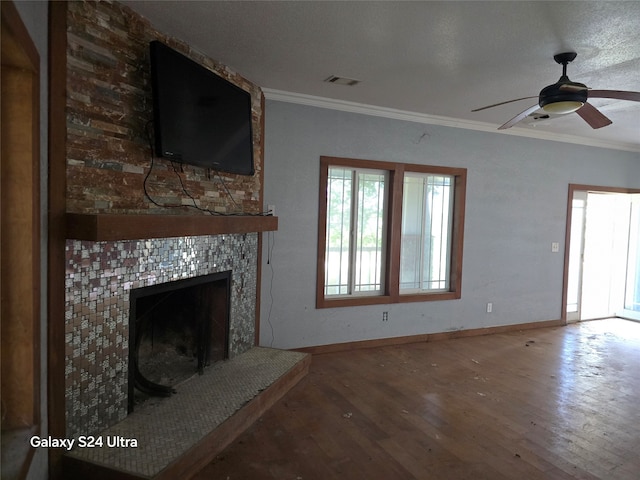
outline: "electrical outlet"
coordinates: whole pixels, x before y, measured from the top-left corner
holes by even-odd
[[[559,242],[552,242],[551,247],[551,251],[554,253],[558,253],[559,251]]]
[[[268,205],[267,207],[267,211],[268,215],[275,216],[275,205]]]
[[[487,302],[486,312],[488,313],[492,313],[493,307],[493,305],[490,301],[488,304]]]
[[[382,317],[383,322],[389,321],[388,320],[388,312],[386,311],[384,312],[383,313],[383,319]]]

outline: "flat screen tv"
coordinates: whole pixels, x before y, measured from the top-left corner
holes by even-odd
[[[155,145],[155,155],[181,163],[195,165],[220,171],[246,175],[254,175],[251,99],[250,93],[236,86],[195,62],[158,41],[151,41],[150,53]]]

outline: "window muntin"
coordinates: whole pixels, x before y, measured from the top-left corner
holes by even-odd
[[[327,187],[327,215],[324,295],[329,296],[382,294],[384,287],[385,239],[388,172],[377,170],[330,167],[328,172]]]
[[[436,175],[412,172],[405,172],[403,184],[400,273],[399,294],[441,291],[449,290],[450,275],[451,239],[453,207],[453,190],[454,178],[450,175]]]

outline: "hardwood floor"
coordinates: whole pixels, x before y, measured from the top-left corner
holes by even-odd
[[[196,476],[197,480],[278,479],[475,479],[607,479],[640,479],[640,324],[621,320],[603,320],[561,327],[425,343],[314,355],[310,374],[248,430]]]

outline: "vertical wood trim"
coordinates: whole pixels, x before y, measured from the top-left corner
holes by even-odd
[[[36,451],[27,444],[29,436],[41,434],[41,392],[42,372],[40,367],[41,331],[41,295],[40,162],[40,55],[13,1],[2,1],[0,7],[2,42],[2,98],[3,115],[10,111],[9,120],[2,130],[2,198],[3,210],[0,214],[2,222],[2,284],[9,275],[9,297],[3,299],[3,311],[8,305],[11,313],[7,318],[2,313],[2,359],[3,373],[9,373],[8,377],[2,376],[3,388],[9,386],[9,405],[3,404],[2,429],[16,427],[15,435],[10,435],[6,442],[3,434],[3,448],[11,452],[10,469],[20,478],[26,478]],[[27,246],[26,252],[16,258],[4,258],[7,246],[20,250]],[[19,382],[15,389],[12,381]],[[8,171],[12,174],[5,178]],[[20,297],[14,297],[19,291]],[[11,409],[8,413],[5,406]]]
[[[568,193],[566,217],[565,234],[564,263],[563,261],[563,283],[562,290],[561,313],[560,318],[563,325],[567,325],[567,315],[568,285],[569,263],[570,253],[569,248],[571,240],[572,208],[572,201],[574,193],[576,190],[575,185],[569,184]]]
[[[258,233],[257,253],[256,290],[255,323],[254,345],[258,346],[260,342],[260,323],[262,272],[262,258],[263,232]],[[265,158],[264,150],[265,142],[265,99],[264,94],[260,91],[261,112],[260,117],[260,166],[260,184],[258,204],[260,208],[264,210],[264,172],[265,166],[264,162]]]
[[[65,220],[66,206],[66,57],[67,42],[66,29],[67,2],[49,2],[49,123],[48,232],[48,402],[49,434],[54,437],[64,438],[66,433],[64,364],[65,360],[64,323],[65,319],[64,310],[65,242],[66,224]],[[61,460],[63,451],[59,449],[49,449],[49,464],[50,478],[54,479],[61,478]]]
[[[0,213],[2,237],[0,257],[0,282],[2,293],[1,314],[1,335],[2,370],[0,377],[2,381],[2,430],[21,429],[35,425],[33,362],[34,339],[33,335],[34,319],[33,304],[30,300],[33,266],[29,248],[32,238],[31,197],[32,148],[31,127],[33,121],[30,108],[24,108],[32,102],[31,72],[10,64],[2,66],[1,102],[3,119],[12,119],[2,129],[2,163],[0,171],[1,185]],[[2,57],[5,62],[8,45],[15,42],[6,42],[3,34]],[[17,45],[13,52],[17,55],[22,53]],[[3,20],[2,29],[7,28]]]
[[[2,212],[3,242],[3,295],[8,294],[3,304],[3,314],[9,313],[8,318],[3,318],[3,382],[5,389],[2,401],[8,401],[8,417],[3,419],[3,429],[39,425],[40,419],[40,254],[40,140],[40,81],[40,56],[13,2],[2,2],[2,30],[3,94],[3,115],[11,119],[7,128],[3,128],[2,155],[2,201],[7,202]],[[13,255],[24,246],[29,246],[25,255]],[[4,284],[9,276],[8,286]]]
[[[327,208],[327,195],[328,173],[330,158],[326,157],[320,157],[320,182],[319,189],[318,226],[317,255],[316,262],[317,266],[316,289],[316,308],[323,308],[325,304],[324,293],[325,264],[326,234],[327,224],[326,220]]]
[[[33,76],[32,91],[32,175],[31,183],[32,205],[32,242],[31,246],[32,256],[32,283],[33,291],[32,295],[33,311],[33,344],[34,395],[34,417],[36,424],[40,424],[41,418],[41,384],[42,380],[40,364],[41,328],[41,273],[42,269],[41,258],[41,236],[40,221],[41,217],[40,204],[40,164],[40,66],[39,61],[35,65],[35,71]]]
[[[386,284],[385,289],[392,302],[399,302],[400,265],[402,224],[402,203],[403,193],[404,165],[399,164],[394,170],[390,172],[390,190],[387,231],[388,247],[387,251],[386,268]]]
[[[464,243],[464,222],[466,211],[466,170],[463,170],[455,176],[454,207],[454,213],[453,236],[454,242],[452,246],[451,284],[455,293],[455,298],[461,298],[462,276],[462,270]]]

